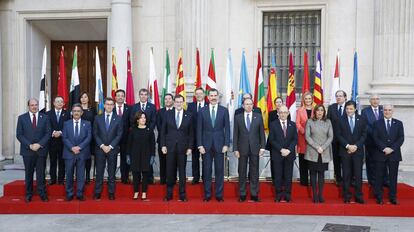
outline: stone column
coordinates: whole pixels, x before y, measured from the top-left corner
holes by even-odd
[[[108,62],[112,62],[111,59],[112,48],[115,48],[117,67],[118,87],[125,90],[126,88],[127,57],[127,51],[128,47],[132,53],[132,19],[131,0],[112,0],[111,5],[111,11],[110,34],[110,47],[108,53],[110,58],[109,58]],[[109,76],[111,76],[111,70],[108,70]],[[108,93],[111,88],[109,84]],[[110,81],[107,83],[111,83]]]
[[[375,0],[374,5],[374,73],[371,92],[374,92],[385,95],[414,95],[414,59],[412,55],[414,52],[414,0]]]
[[[0,30],[0,91],[2,88],[2,82],[3,78],[2,71],[2,37],[1,39],[2,34]],[[6,158],[3,155],[3,149],[2,151],[3,145],[3,137],[1,132],[0,134],[0,161],[2,161]],[[2,114],[0,114],[0,131],[3,131]],[[4,109],[2,107],[2,100],[0,100],[0,109]]]

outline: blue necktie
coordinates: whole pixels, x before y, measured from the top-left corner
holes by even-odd
[[[354,130],[354,125],[355,127],[353,117],[350,117],[350,126],[352,134]]]
[[[387,121],[387,132],[389,135],[391,127],[390,120],[389,118]]]
[[[110,125],[109,116],[111,115],[107,114],[106,121],[105,119],[106,130],[108,130]]]
[[[212,125],[213,129],[215,126],[216,115],[215,114],[215,107],[214,105],[211,112],[211,117]]]
[[[57,123],[59,123],[60,117],[60,111],[57,111],[56,115],[57,119]]]
[[[180,118],[180,114],[181,113],[177,112],[176,117],[176,122],[177,130],[179,128]]]
[[[247,130],[250,131],[250,129],[251,121],[249,115],[251,114],[247,114],[246,121],[247,126],[246,124],[247,128]]]
[[[75,136],[76,138],[79,137],[79,122],[77,121],[75,121]]]

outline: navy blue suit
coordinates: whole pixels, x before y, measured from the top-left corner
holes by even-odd
[[[166,167],[167,175],[167,197],[172,199],[173,191],[173,187],[176,182],[177,168],[179,175],[179,186],[180,198],[185,198],[186,196],[185,186],[186,180],[186,165],[187,157],[186,153],[187,149],[193,149],[193,145],[194,133],[191,114],[183,110],[182,111],[180,116],[182,119],[179,128],[177,128],[176,121],[176,110],[165,111],[164,121],[162,125],[160,147],[167,147],[167,153],[166,158],[167,163]],[[162,155],[166,154],[159,154]]]
[[[63,143],[61,135],[59,138],[52,137],[49,142],[49,146],[50,168],[50,172],[49,170],[51,182],[56,182],[63,183],[65,175],[65,164],[64,160],[62,156],[63,150]],[[70,113],[63,109],[60,110],[59,120],[57,119],[56,110],[52,109],[46,113],[50,121],[51,131],[62,131],[63,129],[64,122],[70,118]]]
[[[276,198],[279,199],[284,196],[286,200],[290,200],[291,196],[291,191],[293,168],[294,161],[296,157],[295,147],[296,147],[298,140],[297,128],[295,123],[287,119],[286,132],[286,137],[284,134],[283,129],[281,125],[280,120],[277,119],[270,123],[269,128],[269,133],[268,142],[271,147],[271,159],[273,164],[272,168],[273,168],[275,186],[276,194]],[[281,148],[290,150],[290,154],[285,157],[281,156]]]
[[[349,201],[351,197],[351,194],[349,190],[351,183],[352,178],[355,178],[355,196],[356,200],[363,200],[362,187],[362,170],[364,155],[364,146],[365,140],[367,136],[367,123],[364,117],[359,115],[355,112],[354,119],[354,129],[352,133],[351,128],[349,122],[348,117],[342,118],[337,126],[337,139],[340,145],[339,149],[339,153],[341,157],[342,168],[343,174],[343,196],[345,201]],[[357,145],[357,150],[353,153],[348,155],[346,147],[348,145]]]
[[[389,188],[390,186],[389,198],[392,200],[396,200],[397,186],[398,174],[398,170],[399,162],[402,161],[401,149],[400,149],[404,141],[404,130],[403,123],[397,119],[393,119],[389,122],[391,126],[388,132],[385,125],[385,120],[384,118],[375,122],[373,128],[373,137],[377,147],[375,151],[374,158],[376,162],[376,176],[375,191],[377,199],[382,199],[383,191],[382,187],[383,183],[384,170],[388,168],[389,174]],[[383,150],[387,147],[393,149],[392,153],[386,156]]]
[[[157,140],[158,146],[159,163],[160,179],[160,183],[162,184],[166,184],[166,178],[167,166],[166,168],[167,161],[166,156],[162,154],[161,148],[162,146],[160,145],[161,137],[162,125],[165,118],[165,115],[167,111],[167,108],[165,107],[160,109],[157,112],[156,118],[156,122],[158,134]],[[171,108],[174,109],[174,107]]]
[[[367,137],[365,143],[365,158],[367,178],[370,185],[373,186],[375,185],[375,165],[374,155],[376,148],[376,144],[373,138],[373,125],[376,120],[377,122],[377,119],[371,106],[368,106],[361,111],[361,115],[365,117],[366,120],[368,125],[367,130]],[[382,119],[384,117],[383,114],[383,107],[379,105],[378,110],[378,119]],[[388,179],[386,174],[384,180]],[[388,184],[388,181],[384,182]]]
[[[106,123],[105,121],[108,113],[104,112],[103,114],[96,116],[94,121],[93,132],[96,144],[95,148],[96,166],[97,173],[96,176],[95,191],[95,195],[100,195],[102,191],[105,167],[107,166],[108,178],[108,190],[109,194],[115,194],[115,179],[117,160],[118,153],[120,152],[120,148],[119,144],[121,141],[123,134],[123,127],[122,118],[118,117],[114,112],[112,115],[108,130],[106,127]],[[100,147],[102,145],[109,146],[113,147],[112,148],[109,153],[105,153]]]
[[[86,120],[81,120],[79,126],[79,135],[75,137],[74,120],[72,119],[65,122],[62,133],[62,139],[64,146],[63,155],[63,159],[65,159],[66,183],[66,193],[68,198],[73,197],[73,176],[75,167],[76,165],[77,194],[75,194],[79,197],[83,196],[84,187],[85,183],[85,163],[88,158],[89,160],[91,156],[90,147],[90,143],[92,138],[92,134],[91,123]],[[71,149],[76,146],[80,146],[80,153],[75,155]]]
[[[16,131],[16,136],[20,143],[20,154],[23,158],[25,169],[25,187],[26,197],[32,198],[33,192],[33,177],[35,169],[36,171],[37,189],[41,197],[46,197],[45,174],[46,157],[48,150],[48,143],[51,136],[51,131],[48,116],[41,113],[38,114],[36,128],[32,128],[32,113],[27,112],[19,116],[18,119]],[[39,150],[35,152],[30,149],[30,145],[35,143],[41,144]]]
[[[131,107],[126,104],[124,104],[124,109],[122,114],[123,130],[122,138],[120,142],[120,164],[121,180],[124,184],[128,182],[130,167],[127,163],[126,160],[126,153],[128,140],[128,136],[130,125],[130,115]],[[120,117],[118,113],[119,109],[117,104],[115,104],[115,106],[113,110],[113,114],[114,113]]]
[[[192,151],[192,170],[193,182],[195,183],[199,182],[200,178],[200,154],[198,149],[197,148],[197,142],[196,144],[197,138],[197,131],[198,111],[199,103],[197,102],[192,102],[188,104],[187,111],[190,112],[193,118],[192,123],[193,121],[194,137],[195,135],[194,142],[194,147]],[[208,104],[205,100],[204,104],[200,104],[200,109],[208,105]]]
[[[215,195],[218,200],[223,198],[224,168],[224,155],[222,152],[223,146],[230,146],[230,131],[229,114],[228,109],[217,104],[215,107],[216,113],[215,125],[213,127],[210,112],[211,103],[206,107],[202,108],[198,115],[197,124],[197,143],[198,147],[203,146],[206,152],[203,156],[203,170],[204,196],[207,200],[211,198],[212,177],[212,164],[214,159],[215,175]]]

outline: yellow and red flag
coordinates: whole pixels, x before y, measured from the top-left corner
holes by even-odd
[[[176,79],[176,94],[182,95],[184,98],[185,108],[186,106],[186,98],[185,85],[185,81],[183,72],[182,55],[182,50],[180,49],[179,53],[179,57],[178,61]]]
[[[111,91],[111,95],[114,100],[115,98],[115,93],[118,89],[117,71],[116,67],[116,63],[115,48],[112,48],[112,74],[111,87],[112,85]]]

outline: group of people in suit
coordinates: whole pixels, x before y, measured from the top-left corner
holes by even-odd
[[[120,153],[120,163],[121,183],[129,184],[131,171],[134,192],[133,199],[147,200],[148,184],[154,183],[153,170],[157,143],[160,169],[160,184],[166,184],[166,194],[164,201],[172,200],[178,172],[179,201],[188,202],[186,191],[186,173],[187,157],[192,156],[192,184],[198,184],[202,178],[204,190],[203,201],[208,202],[214,197],[218,202],[224,201],[224,160],[230,146],[230,130],[233,130],[233,151],[238,160],[239,186],[239,202],[245,202],[247,197],[246,181],[250,183],[250,201],[259,202],[259,161],[266,149],[270,151],[272,181],[275,188],[275,201],[292,202],[292,186],[293,166],[298,153],[299,159],[300,183],[307,186],[310,178],[313,203],[324,202],[323,191],[325,175],[329,162],[333,160],[336,183],[342,185],[344,202],[349,203],[352,197],[350,187],[355,186],[355,202],[365,203],[362,193],[362,172],[365,159],[369,184],[374,186],[377,203],[383,205],[383,185],[390,186],[389,196],[391,204],[397,204],[397,186],[398,166],[402,158],[400,149],[404,140],[403,123],[393,117],[393,105],[379,106],[379,96],[373,95],[370,99],[371,105],[363,110],[361,116],[357,111],[355,102],[346,100],[346,93],[341,90],[336,93],[336,103],[327,107],[314,104],[312,93],[302,94],[302,106],[298,109],[295,123],[290,117],[289,111],[280,97],[274,99],[276,109],[268,114],[269,135],[266,141],[264,121],[260,109],[253,106],[252,94],[244,94],[241,108],[235,110],[234,127],[230,129],[229,110],[219,104],[219,91],[211,88],[206,95],[202,87],[195,90],[196,101],[189,104],[186,110],[184,96],[167,94],[163,99],[165,107],[157,111],[154,105],[148,101],[148,89],[139,90],[139,102],[131,106],[125,104],[125,91],[118,90],[113,98],[104,99],[104,112],[98,115],[89,103],[88,93],[81,94],[80,102],[73,105],[69,111],[63,109],[63,97],[57,96],[54,100],[54,108],[44,114],[38,111],[38,102],[35,98],[28,101],[28,112],[19,116],[15,135],[21,144],[20,152],[23,157],[25,168],[26,202],[30,202],[33,195],[33,174],[36,169],[38,191],[42,201],[48,201],[45,179],[46,157],[50,156],[50,184],[63,184],[66,178],[66,200],[71,201],[75,197],[81,201],[85,201],[84,188],[91,170],[88,163],[94,155],[96,173],[93,199],[101,199],[105,173],[107,169],[108,199],[115,200],[117,160]],[[76,194],[73,186],[75,169],[76,173]],[[214,194],[212,189],[214,169]],[[154,132],[156,127],[158,135]]]

